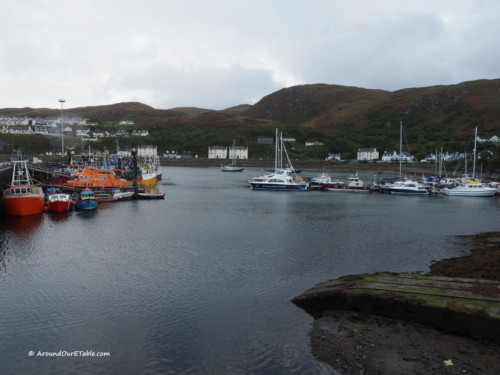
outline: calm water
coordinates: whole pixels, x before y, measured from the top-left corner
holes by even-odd
[[[221,173],[218,168],[165,168],[161,189],[167,194],[164,201],[134,201],[100,205],[98,211],[89,213],[75,212],[57,216],[49,214],[22,218],[3,218],[0,227],[0,357],[2,374],[62,374],[69,373],[108,374],[329,374],[333,370],[311,357],[308,335],[312,319],[289,300],[317,283],[348,274],[381,271],[428,271],[431,260],[458,255],[463,249],[451,240],[452,235],[498,230],[500,200],[492,198],[406,197],[377,194],[358,194],[323,192],[270,192],[249,190],[246,181],[261,171],[247,168],[243,173]],[[110,357],[37,357],[38,352],[83,351],[110,352]],[[318,175],[317,170],[302,175]]]

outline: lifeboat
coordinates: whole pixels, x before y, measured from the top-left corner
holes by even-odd
[[[129,182],[123,179],[116,177],[112,170],[108,170],[86,167],[82,171],[75,174],[75,179],[67,181],[63,186],[82,188],[124,188],[129,186]]]

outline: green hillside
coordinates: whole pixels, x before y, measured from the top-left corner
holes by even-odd
[[[283,89],[266,96],[254,105],[242,105],[219,111],[196,108],[176,108],[162,111],[140,103],[120,103],[112,105],[64,109],[64,117],[78,117],[87,118],[98,123],[96,129],[114,131],[121,128],[118,123],[123,120],[131,120],[135,122],[134,128],[148,129],[151,136],[137,139],[118,140],[121,146],[144,143],[157,145],[160,151],[168,150],[189,151],[204,157],[210,145],[232,145],[232,140],[248,146],[251,157],[264,157],[272,155],[272,147],[256,144],[256,138],[262,136],[273,137],[276,126],[280,128],[286,137],[296,138],[297,142],[290,147],[293,158],[323,158],[330,152],[341,153],[344,158],[354,158],[359,147],[375,147],[381,152],[399,149],[399,124],[401,120],[410,151],[419,158],[442,147],[447,152],[463,151],[473,132],[474,126],[478,127],[480,135],[500,135],[500,79],[465,82],[454,85],[403,89],[393,92],[335,85],[317,84],[297,86]],[[60,109],[0,108],[0,116],[59,117]],[[325,146],[313,147],[304,147],[305,141],[321,141]],[[113,148],[117,140],[101,140],[107,148]],[[488,148],[497,155],[495,144],[481,145],[482,149]],[[4,142],[14,142],[6,135],[1,135]]]

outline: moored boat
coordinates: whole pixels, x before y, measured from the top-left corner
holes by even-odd
[[[100,169],[88,167],[85,167],[82,171],[75,174],[75,179],[68,181],[62,185],[64,186],[82,188],[102,189],[105,188],[124,188],[129,186],[129,182],[123,179],[116,177],[114,171],[110,169]]]
[[[247,182],[249,182],[251,189],[258,190],[269,190],[282,191],[286,190],[290,191],[304,191],[308,189],[308,183],[298,176],[294,170],[285,148],[283,140],[281,135],[278,135],[278,128],[276,131],[275,169],[273,173],[253,178]],[[283,151],[287,158],[289,166],[288,168],[283,168]]]
[[[444,188],[440,190],[444,195],[451,196],[474,197],[493,197],[497,193],[497,189],[492,187],[487,186],[478,181],[474,180],[471,180],[460,183],[456,187],[450,188]]]
[[[348,177],[346,181],[335,181],[323,183],[320,184],[323,190],[331,191],[354,192],[370,192],[370,184],[363,181],[356,174]]]
[[[95,196],[93,191],[89,189],[85,189],[85,190],[79,192],[78,194],[78,198],[76,202],[76,208],[82,210],[92,210],[97,208],[98,201]]]
[[[221,171],[224,172],[241,172],[245,169],[243,167],[237,166],[236,161],[236,151],[235,140],[233,140],[233,143],[231,151],[231,164],[225,165],[221,165]]]
[[[13,172],[10,187],[4,191],[2,201],[3,213],[10,216],[23,216],[39,214],[44,211],[45,200],[42,188],[33,184],[27,165],[27,160],[17,160],[12,162],[13,164]]]
[[[65,212],[71,209],[72,202],[71,198],[69,194],[59,193],[54,193],[56,194],[51,194],[48,196],[47,203],[47,209],[50,211],[58,213]]]
[[[409,179],[405,179],[402,183],[398,184],[388,187],[390,194],[409,195],[428,195],[429,191],[427,187],[415,181]]]

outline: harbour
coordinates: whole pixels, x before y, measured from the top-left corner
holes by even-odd
[[[0,297],[4,303],[0,325],[5,338],[0,345],[5,373],[66,373],[70,371],[88,373],[216,373],[331,374],[333,369],[312,357],[308,337],[313,319],[290,300],[320,282],[350,274],[428,271],[432,261],[462,254],[464,249],[453,242],[453,236],[495,230],[500,204],[498,198],[456,198],[444,196],[397,196],[382,194],[351,194],[317,191],[294,193],[250,190],[247,181],[262,170],[248,167],[238,174],[222,173],[218,167],[201,168],[165,167],[159,186],[166,194],[164,200],[104,203],[94,212],[72,211],[65,213],[2,218],[0,237]],[[29,358],[28,351],[87,350],[111,353],[109,358]],[[361,178],[371,180],[372,172],[359,172]],[[304,170],[303,175],[314,175],[318,171]]]

